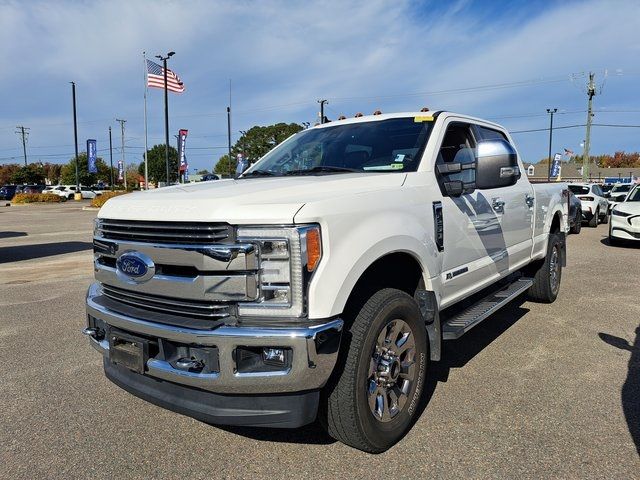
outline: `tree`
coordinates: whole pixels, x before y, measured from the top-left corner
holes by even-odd
[[[235,174],[236,169],[235,160],[232,162],[230,162],[228,154],[224,154],[226,155],[222,155],[216,164],[214,170],[216,174],[223,175],[231,175]]]
[[[56,184],[59,182],[60,178],[62,165],[58,164],[44,163],[44,169],[45,175],[50,184]]]
[[[21,167],[13,172],[10,177],[11,183],[20,184],[40,184],[44,183],[45,176],[45,172],[42,164],[38,163],[32,163],[26,166]]]
[[[295,123],[286,124],[285,122],[267,126],[254,126],[244,134],[240,138],[232,148],[232,155],[235,157],[238,153],[242,153],[247,157],[250,162],[256,161],[263,156],[274,147],[282,142],[292,135],[302,130],[302,126]]]
[[[148,175],[150,182],[166,182],[165,144],[157,144],[147,151]],[[178,178],[179,159],[177,150],[173,147],[169,145],[169,170],[170,182],[175,182]],[[142,162],[138,168],[140,175],[144,176],[144,162]]]
[[[6,165],[0,165],[0,185],[4,185],[10,183],[11,183],[11,178],[14,173],[20,170],[21,167],[17,164],[8,164]]]
[[[202,170],[197,171],[197,174],[200,175],[206,175],[211,173],[206,169],[202,169]]]
[[[99,157],[95,160],[98,173],[94,174],[88,172],[88,165],[87,154],[84,152],[78,155],[78,172],[79,184],[89,186],[100,182],[105,183],[110,183],[110,167]],[[72,185],[76,185],[76,174],[75,159],[71,159],[69,162],[61,167],[60,178],[62,184]],[[114,180],[118,175],[114,173]]]

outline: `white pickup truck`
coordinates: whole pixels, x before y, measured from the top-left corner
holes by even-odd
[[[566,184],[530,185],[508,132],[497,124],[450,112],[380,114],[326,123],[296,134],[272,150],[238,179],[188,184],[109,199],[97,216],[94,239],[95,281],[88,289],[86,336],[103,357],[107,378],[131,393],[163,407],[214,424],[296,428],[319,419],[332,437],[368,453],[385,451],[402,437],[416,417],[430,362],[440,360],[443,341],[453,341],[513,299],[524,293],[533,301],[553,302],[558,294],[565,257],[565,235],[568,230]]]

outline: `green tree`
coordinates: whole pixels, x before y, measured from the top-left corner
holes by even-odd
[[[200,175],[206,175],[211,173],[206,169],[202,169],[202,170],[197,171],[197,174]]]
[[[234,175],[236,170],[235,160],[232,162],[230,162],[228,154],[225,154],[220,157],[214,168],[215,173],[219,175]]]
[[[80,184],[88,186],[101,182],[106,183],[110,183],[110,168],[99,156],[96,161],[98,173],[94,174],[88,172],[88,165],[87,154],[84,152],[78,155],[78,176]],[[76,174],[75,159],[71,159],[67,164],[63,165],[60,171],[60,179],[62,184],[73,185],[76,183]],[[114,179],[117,178],[117,174],[114,174]]]
[[[301,125],[294,123],[286,124],[285,122],[267,126],[255,126],[250,129],[244,134],[240,138],[235,144],[232,149],[232,155],[235,157],[238,153],[242,153],[252,162],[256,161],[277,145],[287,139],[287,138],[303,129]],[[235,163],[234,165],[234,173],[235,171]]]
[[[32,163],[17,170],[16,170],[11,174],[10,179],[11,183],[20,184],[40,184],[44,183],[45,175],[45,171],[42,164],[38,163]]]
[[[166,182],[165,144],[157,144],[147,151],[148,170],[149,182]],[[170,182],[175,182],[178,178],[179,159],[177,150],[173,147],[169,145],[169,170]],[[140,175],[144,176],[144,160],[137,169]]]

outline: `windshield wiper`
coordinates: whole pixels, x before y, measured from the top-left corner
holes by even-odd
[[[301,175],[306,175],[310,174],[326,172],[335,173],[344,173],[357,172],[362,173],[362,170],[351,168],[342,167],[336,166],[331,166],[328,165],[324,166],[317,166],[310,169],[302,169],[289,171],[283,174],[288,176]]]
[[[244,174],[243,173],[241,177],[238,178],[245,178],[253,176],[259,177],[257,176],[277,176],[274,172],[266,170],[256,169],[258,170],[253,170]]]

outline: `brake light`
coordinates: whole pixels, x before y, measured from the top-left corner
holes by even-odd
[[[588,196],[579,196],[578,198],[581,200],[590,201],[594,201],[594,197]]]

